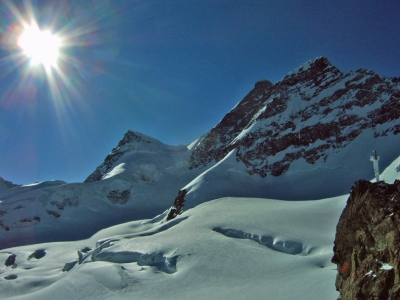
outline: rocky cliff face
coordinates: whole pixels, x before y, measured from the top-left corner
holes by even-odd
[[[400,181],[396,180],[394,184],[388,184],[381,181],[376,183],[360,180],[352,189],[345,208],[338,223],[332,262],[337,264],[338,272],[336,282],[336,288],[340,292],[342,300],[365,299],[400,299],[400,188]]]
[[[329,62],[326,58],[320,57],[291,72],[275,84],[265,81],[258,82],[252,91],[228,113],[201,141],[192,152],[190,159],[190,168],[206,167],[209,163],[221,161],[231,150],[236,149],[236,161],[245,163],[248,174],[257,174],[263,177],[268,175],[279,176],[288,171],[293,162],[303,160],[311,166],[317,162],[323,163],[330,159],[331,154],[339,152],[367,130],[371,130],[371,139],[400,134],[400,78],[384,78],[372,71],[364,69],[343,73]]]

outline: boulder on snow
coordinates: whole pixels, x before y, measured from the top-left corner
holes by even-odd
[[[186,188],[182,190],[179,190],[178,196],[175,199],[174,204],[171,208],[167,217],[167,221],[168,221],[175,218],[175,217],[183,212],[185,199],[183,198],[186,196],[187,192]]]
[[[352,189],[345,208],[338,223],[334,246],[334,255],[331,261],[336,264],[338,272],[336,280],[336,288],[340,293],[342,300],[359,299],[400,299],[400,188],[400,181],[396,180],[393,184],[388,184],[382,181],[374,183],[360,179]]]
[[[16,254],[12,254],[6,259],[5,264],[5,266],[9,267],[10,266],[15,266],[16,256]]]

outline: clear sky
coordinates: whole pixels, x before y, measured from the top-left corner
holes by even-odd
[[[137,130],[171,145],[188,144],[215,126],[226,113],[250,91],[258,80],[265,79],[275,82],[305,62],[320,56],[325,56],[342,71],[356,70],[361,67],[371,69],[384,76],[400,76],[400,1],[344,0],[323,1],[312,0],[99,0],[9,1],[1,0],[0,5],[0,176],[15,183],[26,184],[38,181],[58,179],[70,182],[81,182],[95,169],[129,129]],[[61,43],[58,64],[48,67],[33,65],[16,44],[24,22],[36,21],[39,28],[49,30],[60,38]]]

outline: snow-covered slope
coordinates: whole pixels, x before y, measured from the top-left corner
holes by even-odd
[[[348,195],[328,199],[305,201],[288,201],[253,198],[223,198],[207,202],[185,212],[173,220],[165,222],[168,211],[152,219],[125,223],[101,230],[89,239],[72,242],[59,242],[31,245],[0,250],[0,261],[8,262],[8,266],[0,263],[0,287],[2,299],[54,299],[54,294],[59,299],[257,299],[307,299],[311,300],[336,299],[338,295],[335,289],[336,266],[331,263],[333,242],[337,223]],[[381,174],[390,183],[400,178],[398,168],[400,156]],[[10,256],[16,259],[10,263]]]
[[[1,251],[0,261],[4,261],[12,254],[16,255],[15,267],[0,265],[0,288],[3,299],[53,299],[56,294],[58,299],[255,299],[336,299],[337,294],[334,284],[336,270],[330,262],[336,223],[345,204],[346,196],[315,201],[284,201],[248,198],[224,198],[202,204],[195,208],[187,211],[175,219],[166,223],[161,220],[163,216],[150,220],[125,223],[101,231],[88,240],[25,246]],[[83,249],[80,264],[77,251]]]
[[[36,190],[46,188],[53,187],[66,184],[66,182],[59,180],[50,180],[52,181],[48,181],[38,182],[26,185],[9,185],[9,188],[5,189],[0,192],[0,199],[5,200],[13,197],[22,195],[23,194],[28,194],[33,191]]]
[[[67,184],[61,181],[49,181],[9,189],[0,194],[0,249],[7,247],[41,242],[67,240],[86,238],[103,228],[123,222],[137,219],[150,218],[171,206],[176,195],[180,188],[198,175],[199,171],[188,169],[188,160],[189,150],[184,146],[169,146],[145,135],[129,130],[119,145],[109,156],[117,152],[124,153],[116,160],[107,160],[107,166],[103,165],[98,168],[102,180],[86,183]]]
[[[31,224],[39,220],[24,221],[30,225],[13,236],[19,240],[19,233],[30,232],[30,245],[0,250],[0,281],[1,299],[54,299],[56,294],[58,299],[238,299],[336,299],[338,295],[334,284],[337,271],[331,262],[333,242],[337,223],[349,195],[345,195],[327,199],[303,201],[287,201],[245,197],[239,198],[226,197],[206,202],[186,211],[171,221],[166,221],[167,211],[152,219],[129,222],[104,229],[87,239],[71,242],[58,242],[34,244],[39,229]],[[91,202],[76,202],[72,200],[54,204],[60,211],[65,210],[67,216],[61,223],[49,223],[63,233],[76,229],[77,224],[89,226],[105,214],[104,207],[108,207],[110,218],[115,212],[115,207],[104,203],[99,197],[95,206],[84,206]],[[221,161],[197,178],[199,186],[206,185],[201,179],[217,180],[237,173],[246,178],[245,167],[235,169],[234,150]],[[67,193],[68,189],[74,189],[89,197],[88,191],[78,186],[64,184],[46,188],[47,183],[41,183],[42,189],[36,189],[27,194],[39,198],[43,206],[48,205],[46,191]],[[389,182],[400,179],[399,156],[383,171],[381,178]],[[96,186],[106,188],[107,179],[89,184],[94,192]],[[245,190],[256,186],[248,186],[245,178],[240,186]],[[111,177],[123,176],[125,169]],[[209,196],[221,191],[209,191]],[[226,183],[226,188],[233,187],[232,183]],[[81,209],[69,210],[76,205]],[[224,166],[225,172],[217,176]],[[209,190],[217,186],[209,184]],[[93,215],[87,213],[96,210]],[[16,211],[23,210],[17,206]],[[124,205],[120,211],[124,213]]]

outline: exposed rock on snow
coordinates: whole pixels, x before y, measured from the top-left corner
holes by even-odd
[[[16,254],[12,254],[6,259],[5,264],[6,267],[12,266],[15,266],[16,256]]]
[[[400,244],[400,181],[396,180],[393,185],[383,182],[371,183],[367,181],[359,180],[353,188],[337,227],[334,250],[333,263],[337,264],[338,272],[336,282],[336,288],[340,292],[342,300],[359,299],[400,299],[400,258],[399,254]]]
[[[65,207],[78,206],[79,202],[77,199],[66,198],[61,201],[62,202],[56,201],[51,201],[50,204],[57,207],[60,210],[64,210]]]
[[[29,260],[33,258],[37,259],[41,259],[42,258],[46,255],[46,251],[44,249],[40,249],[33,252],[33,253],[28,256],[27,260]]]
[[[107,198],[114,204],[119,204],[123,205],[127,203],[129,200],[130,194],[130,190],[125,190],[121,191],[117,190],[113,190],[108,193]]]
[[[169,212],[167,217],[167,221],[168,221],[175,218],[175,217],[183,212],[185,199],[183,198],[186,196],[187,192],[188,191],[184,189],[179,191],[178,195],[175,199],[174,204],[171,208]]]
[[[58,212],[46,209],[46,212],[50,215],[54,216],[56,218],[60,218],[61,214],[58,213]]]

